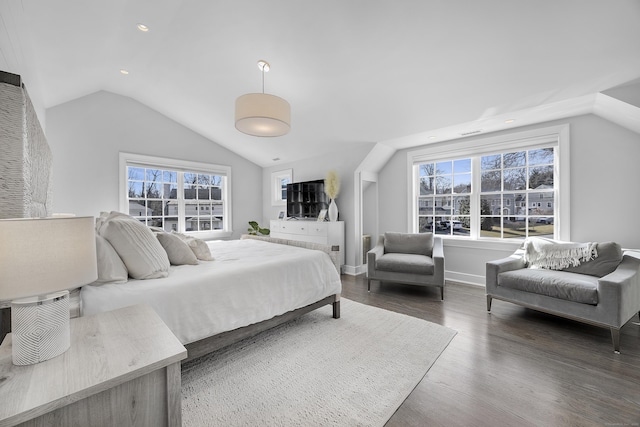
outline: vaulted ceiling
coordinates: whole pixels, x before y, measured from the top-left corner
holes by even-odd
[[[400,146],[438,141],[483,128],[483,121],[493,120],[490,131],[525,123],[518,118],[536,111],[550,115],[547,106],[560,105],[560,110],[575,101],[640,78],[640,3],[636,0],[515,0],[452,1],[442,0],[111,0],[107,1],[63,0],[52,1],[10,0],[21,5],[25,25],[15,46],[24,46],[24,52],[3,52],[6,63],[11,55],[32,54],[44,108],[48,108],[103,89],[133,98],[264,167],[276,164],[272,159],[279,158],[281,163],[342,150],[350,145],[379,142]],[[241,94],[261,91],[261,75],[256,64],[259,59],[270,61],[271,71],[265,75],[265,91],[289,100],[292,111],[292,130],[287,136],[273,138],[256,138],[239,133],[234,126],[234,101]],[[148,25],[148,33],[137,30],[137,23]]]

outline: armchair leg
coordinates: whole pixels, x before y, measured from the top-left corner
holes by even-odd
[[[368,292],[370,292],[370,285],[371,279],[367,278]]]
[[[487,311],[491,312],[492,297],[490,295],[486,295],[486,299]]]
[[[612,328],[610,328],[612,338],[613,346],[614,353],[619,354],[620,354],[620,329]]]
[[[441,289],[441,301],[445,300],[444,299],[444,286],[443,286],[439,289]]]

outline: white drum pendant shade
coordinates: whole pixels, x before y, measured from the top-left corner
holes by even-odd
[[[285,135],[290,131],[290,118],[291,112],[290,105],[286,100],[274,95],[262,93],[249,93],[241,96],[237,98],[235,108],[235,126],[238,131],[254,136],[265,137],[273,137]]]

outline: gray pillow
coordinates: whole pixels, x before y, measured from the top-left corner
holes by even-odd
[[[209,261],[213,261],[214,257],[211,255],[210,250],[206,242],[200,239],[187,235],[173,231],[172,230],[172,235],[176,236],[183,240],[189,247],[197,258],[198,260]]]
[[[384,235],[384,243],[385,253],[400,253],[425,255],[431,257],[433,248],[433,234],[431,233],[410,234],[406,233],[386,232]]]
[[[561,270],[564,271],[594,276],[601,278],[616,270],[623,258],[621,246],[614,242],[606,242],[604,243],[597,243],[596,249],[598,256],[592,260],[581,263],[579,266],[571,267]]]
[[[191,248],[181,239],[177,236],[166,232],[160,232],[155,234],[168,256],[169,260],[172,265],[194,265],[198,264],[198,260]]]

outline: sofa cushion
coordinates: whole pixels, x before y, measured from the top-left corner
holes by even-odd
[[[598,278],[593,276],[562,271],[524,268],[512,271],[505,272],[498,274],[498,286],[506,287],[513,289],[580,303],[598,305],[598,296],[597,292]]]
[[[386,253],[376,260],[376,269],[384,271],[406,273],[432,275],[434,274],[434,264],[432,258],[426,255],[399,253]]]
[[[412,234],[404,233],[386,232],[384,235],[384,247],[385,253],[393,253],[416,254],[432,257],[433,243],[433,233],[428,233]]]
[[[613,272],[618,266],[622,260],[623,256],[621,246],[614,242],[605,242],[596,244],[597,257],[589,261],[581,263],[581,264],[575,267],[570,267],[563,270],[569,272],[589,275],[601,278]]]

